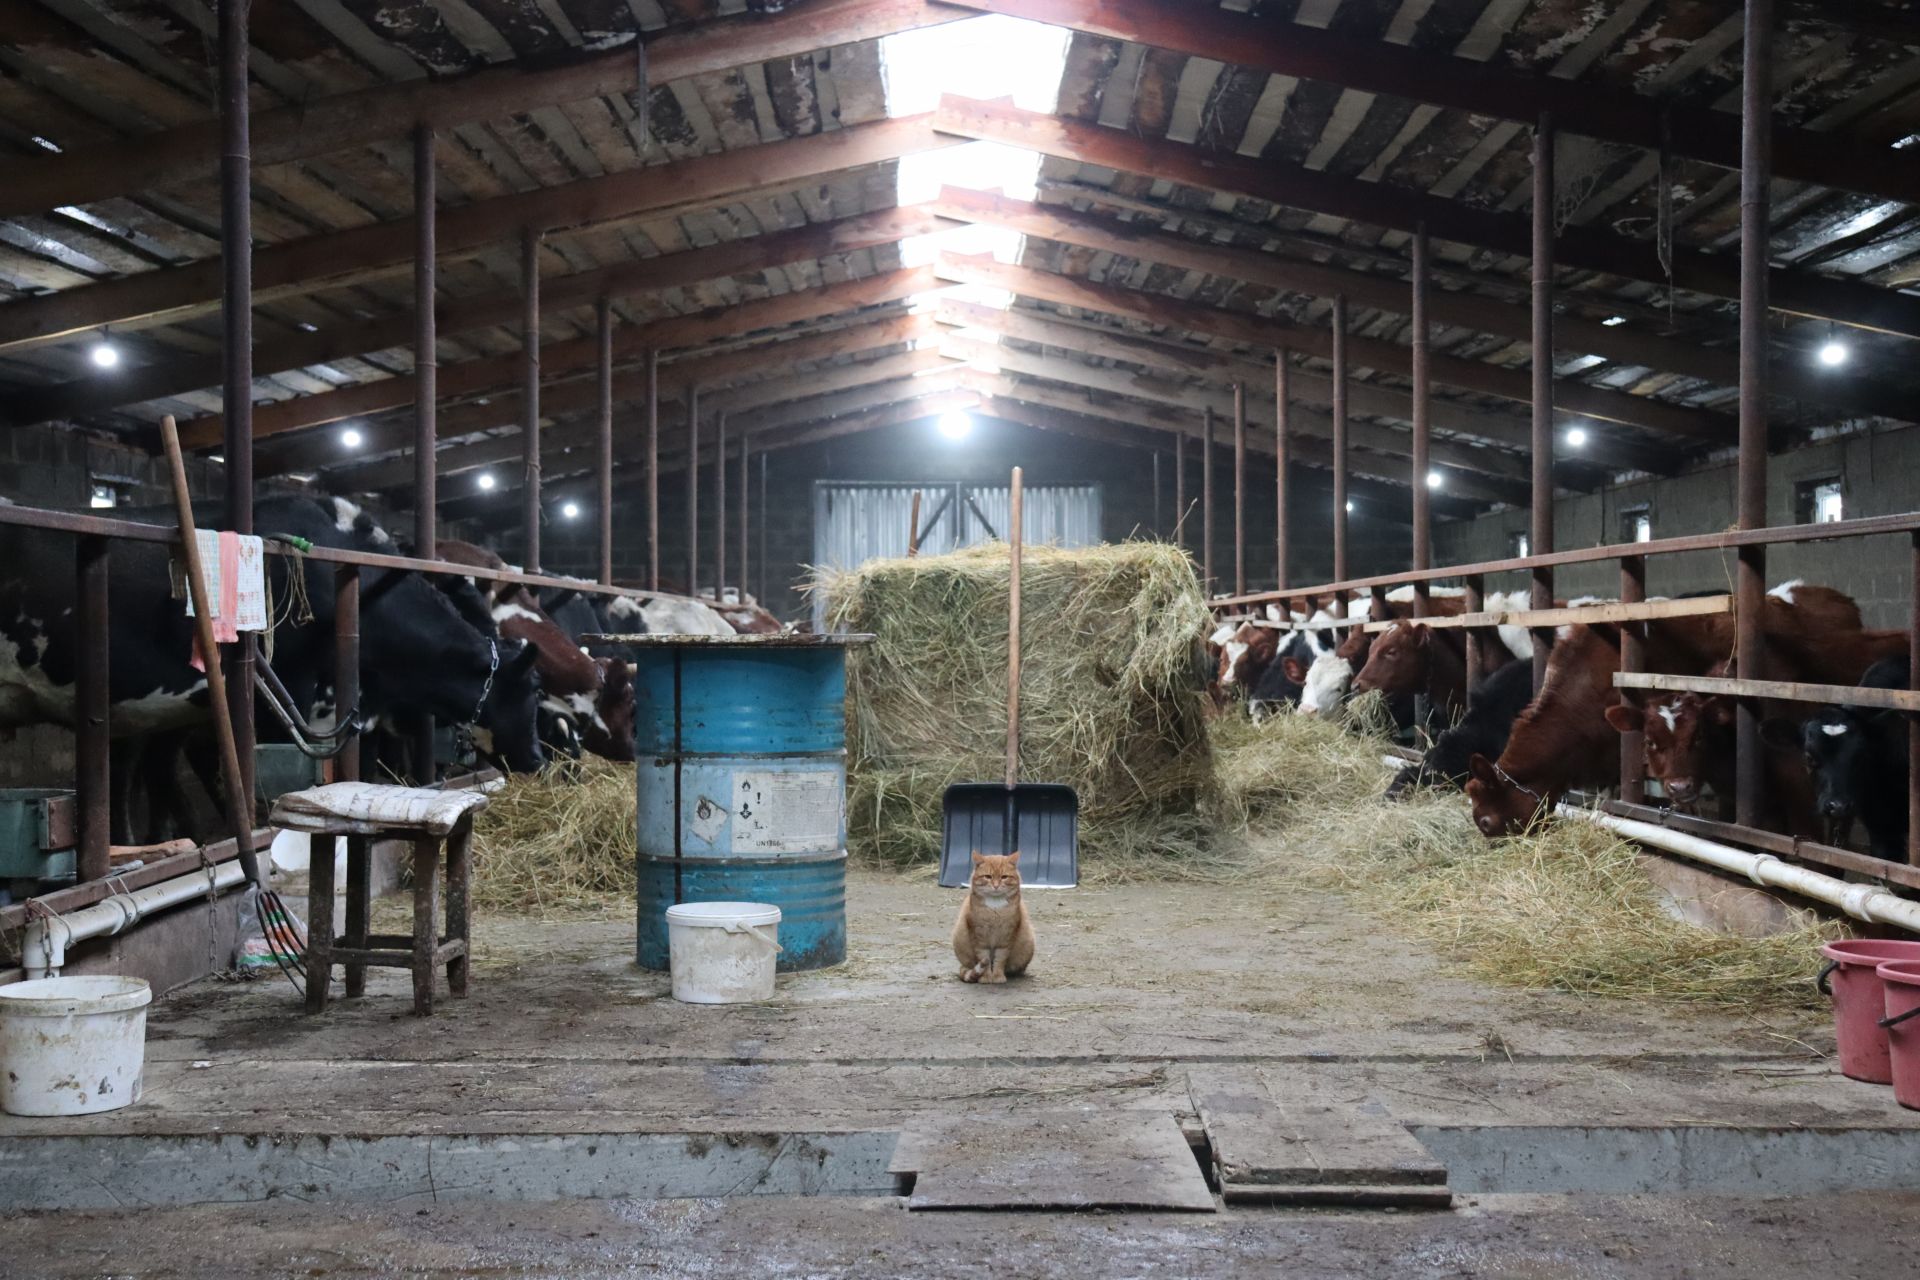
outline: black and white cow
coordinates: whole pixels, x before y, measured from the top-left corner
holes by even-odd
[[[541,764],[533,717],[539,689],[526,656],[500,644],[480,597],[462,602],[463,579],[447,578],[438,585],[417,574],[374,570],[363,573],[361,632],[363,712],[399,716],[427,712],[456,723],[474,722],[493,757],[513,770],[533,769]],[[113,547],[109,577],[110,725],[116,739],[193,730],[206,720],[206,676],[191,666],[193,624],[171,592],[168,547],[121,540]],[[73,539],[67,535],[11,526],[0,530],[0,728],[72,721],[75,672]],[[270,555],[267,568],[273,600],[284,607],[298,571],[313,618],[283,618],[273,631],[272,664],[298,707],[312,707],[330,684],[333,664],[334,565]],[[264,535],[292,535],[321,546],[389,553],[397,550],[386,533],[350,503],[279,494],[256,503],[256,528]],[[130,519],[172,524],[171,508],[121,513]],[[210,506],[199,518],[217,528],[221,513]],[[262,715],[262,734],[270,736],[275,722]]]
[[[1761,728],[1770,747],[1799,749],[1815,783],[1817,812],[1834,841],[1845,839],[1856,816],[1865,828],[1873,856],[1905,862],[1908,827],[1909,759],[1907,721],[1900,712],[1845,705],[1819,707],[1802,725],[1783,719],[1768,719]],[[1872,664],[1859,682],[1861,688],[1905,690],[1910,687],[1910,667],[1907,659],[1887,658]]]

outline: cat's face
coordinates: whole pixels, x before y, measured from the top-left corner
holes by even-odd
[[[972,854],[973,872],[971,883],[973,892],[989,898],[1003,899],[1018,891],[1021,883],[1018,865],[1019,851],[1005,856],[983,855],[977,851]]]

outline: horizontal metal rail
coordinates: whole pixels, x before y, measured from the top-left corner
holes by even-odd
[[[1731,595],[1631,602],[1609,602],[1544,609],[1490,611],[1409,619],[1431,628],[1514,626],[1535,629],[1577,624],[1587,625],[1658,620],[1682,617],[1726,614],[1732,612],[1733,603]],[[1382,619],[1366,623],[1363,629],[1368,632],[1383,632],[1402,619]]]
[[[1400,572],[1302,587],[1212,598],[1208,604],[1215,610],[1283,602],[1310,597],[1325,597],[1447,579],[1640,557],[1780,544],[1920,532],[1920,512],[1847,520],[1683,536],[1641,542],[1604,545],[1525,557]]]
[[[1616,672],[1613,677],[1614,686],[1619,689],[1694,693],[1732,697],[1777,699],[1783,701],[1848,705],[1908,712],[1920,712],[1920,692],[1906,690],[1720,677],[1672,675],[1640,672]]]

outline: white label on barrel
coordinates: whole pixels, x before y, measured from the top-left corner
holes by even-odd
[[[693,835],[701,841],[711,845],[716,843],[726,824],[726,810],[721,804],[703,795],[698,798],[689,825]]]
[[[837,772],[744,772],[736,774],[732,849],[737,853],[795,853],[829,851],[837,845],[841,829],[842,786]]]

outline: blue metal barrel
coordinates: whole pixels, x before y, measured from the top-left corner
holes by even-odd
[[[836,965],[845,959],[845,647],[863,637],[761,636],[622,636],[637,655],[637,963],[655,971],[668,968],[667,907],[683,902],[752,901],[780,907],[781,971]]]

